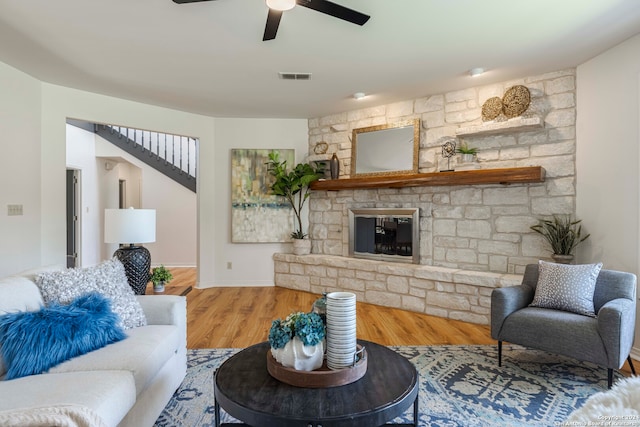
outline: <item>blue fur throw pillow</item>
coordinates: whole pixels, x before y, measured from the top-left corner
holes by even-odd
[[[68,305],[54,303],[38,311],[11,313],[0,316],[0,350],[7,369],[6,380],[45,372],[50,368],[69,359],[92,351],[126,338],[126,334],[119,325],[119,318],[111,309],[109,300],[97,293],[88,293],[77,298]]]

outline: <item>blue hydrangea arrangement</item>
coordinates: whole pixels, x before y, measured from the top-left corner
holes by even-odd
[[[283,348],[295,335],[302,341],[305,346],[314,346],[321,342],[325,335],[325,326],[323,321],[319,314],[313,313],[294,312],[289,315],[283,320],[277,319],[272,322],[271,328],[269,334],[269,342],[272,348],[277,349]]]

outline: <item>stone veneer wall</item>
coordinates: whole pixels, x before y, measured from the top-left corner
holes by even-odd
[[[488,98],[502,95],[511,85],[522,84],[529,88],[532,98],[531,106],[523,116],[540,117],[545,125],[541,128],[493,135],[471,135],[457,138],[457,144],[464,142],[477,149],[478,168],[541,166],[546,170],[546,182],[533,184],[485,185],[365,189],[313,192],[310,200],[309,229],[313,254],[309,259],[276,254],[276,285],[319,292],[337,289],[349,289],[357,292],[360,300],[480,323],[488,323],[488,297],[492,288],[514,280],[509,275],[522,275],[525,265],[550,256],[550,250],[540,236],[530,230],[540,217],[575,213],[575,69],[569,69],[541,75],[333,115],[309,120],[309,153],[321,140],[329,144],[328,156],[337,153],[341,163],[341,178],[349,177],[352,129],[416,118],[421,119],[419,172],[438,172],[442,142],[456,135],[456,129],[482,124],[481,107]],[[411,207],[420,207],[420,265],[410,266],[392,263],[348,258],[348,208]]]
[[[275,254],[275,279],[278,286],[320,294],[340,290],[355,293],[358,301],[423,313],[431,315],[485,325],[490,324],[490,294],[495,287],[514,286],[521,283],[521,276],[486,272],[479,272],[413,264],[393,263],[326,255],[314,255],[298,256],[291,254]]]
[[[313,253],[331,255],[348,256],[348,209],[372,207],[419,207],[421,211],[420,226],[420,264],[502,273],[522,273],[525,265],[550,256],[550,250],[540,236],[529,230],[541,217],[556,214],[574,214],[575,207],[575,70],[571,69],[524,79],[448,93],[309,120],[310,152],[317,142],[324,141],[329,144],[329,153],[337,153],[341,161],[341,171],[350,171],[351,147],[351,130],[358,128],[415,118],[421,118],[420,172],[437,172],[436,157],[441,151],[442,140],[455,136],[456,129],[481,124],[481,107],[487,98],[503,95],[508,88],[516,84],[528,86],[532,96],[532,103],[526,114],[543,118],[544,128],[496,135],[458,137],[458,144],[462,141],[478,149],[478,165],[481,169],[526,166],[544,166],[547,180],[542,184],[482,185],[434,187],[415,187],[400,189],[373,189],[313,192],[310,202],[310,236],[313,241]]]

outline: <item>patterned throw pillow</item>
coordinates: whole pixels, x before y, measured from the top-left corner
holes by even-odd
[[[578,265],[557,264],[543,261],[539,261],[539,275],[534,298],[530,306],[562,310],[584,315],[595,317],[593,298],[597,278],[602,267],[602,263]]]
[[[124,267],[118,259],[114,258],[98,265],[85,268],[75,268],[52,272],[41,273],[36,278],[36,284],[40,289],[45,305],[55,302],[67,304],[79,296],[91,292],[97,292],[110,299],[113,311],[118,315],[121,321],[120,325],[125,329],[129,329],[146,325],[146,317],[127,280]]]

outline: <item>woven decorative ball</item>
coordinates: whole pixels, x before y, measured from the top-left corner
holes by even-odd
[[[319,142],[314,146],[314,153],[320,155],[320,154],[324,154],[327,152],[328,148],[328,143],[323,141]]]
[[[505,93],[502,100],[503,108],[503,112],[507,118],[512,118],[519,116],[526,111],[530,104],[531,99],[529,89],[522,85],[517,85],[508,89]]]
[[[493,97],[486,100],[482,107],[482,121],[489,121],[493,120],[499,116],[502,112],[503,106],[502,99],[498,97]]]

